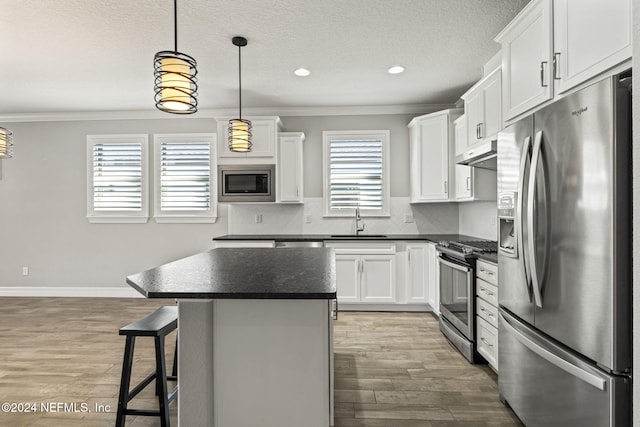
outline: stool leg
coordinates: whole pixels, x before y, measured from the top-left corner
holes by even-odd
[[[169,414],[167,384],[166,369],[164,347],[164,336],[159,336],[155,338],[156,364],[156,379],[158,395],[161,424],[162,427],[169,427],[170,423]]]
[[[174,356],[172,372],[172,376],[176,377],[177,379],[177,367],[178,347],[178,335],[176,332],[176,339]]]
[[[124,413],[127,407],[129,397],[128,395],[130,384],[135,340],[135,336],[127,335],[126,340],[124,353],[122,370],[120,387],[116,420],[116,427],[124,427],[126,415]]]

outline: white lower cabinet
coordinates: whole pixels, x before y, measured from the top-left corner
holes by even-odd
[[[429,291],[429,266],[428,251],[429,245],[426,243],[407,243],[406,247],[407,253],[406,288],[407,304],[423,304],[428,303]]]
[[[396,243],[385,243],[379,242],[363,243],[325,242],[325,246],[334,248],[336,256],[336,280],[338,303],[365,304],[396,303]]]
[[[492,368],[497,372],[498,367],[498,290],[497,265],[478,259],[476,273],[476,322],[477,350],[487,361]]]

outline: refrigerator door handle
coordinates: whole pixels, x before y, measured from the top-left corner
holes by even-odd
[[[524,224],[523,216],[524,216],[523,208],[524,204],[523,201],[525,193],[525,180],[527,164],[530,164],[529,159],[531,144],[531,137],[527,136],[524,141],[521,155],[519,173],[518,184],[517,211],[515,217],[515,225],[517,236],[517,246],[518,256],[522,263],[525,279],[525,284],[528,290],[530,299],[531,301],[531,281],[529,276],[527,258],[525,255],[524,246],[524,232],[523,228]]]
[[[602,391],[606,390],[606,380],[587,371],[567,361],[544,348],[512,326],[504,315],[501,312],[499,315],[503,322],[502,325],[522,344],[530,350],[550,363],[585,382]]]
[[[536,174],[540,158],[542,142],[542,131],[538,131],[535,136],[535,141],[533,147],[531,165],[529,173],[528,192],[527,196],[528,200],[527,207],[527,228],[529,236],[528,242],[529,268],[535,304],[542,309],[542,298],[537,270],[536,259],[536,246],[534,233],[534,194],[536,182]]]

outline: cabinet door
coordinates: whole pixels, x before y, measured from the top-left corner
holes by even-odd
[[[278,117],[260,118],[255,118],[247,117],[252,123],[252,151],[248,153],[236,153],[229,150],[227,142],[228,138],[228,124],[229,118],[222,118],[218,119],[218,156],[221,158],[232,158],[237,159],[242,158],[265,157],[274,157],[275,155],[277,134],[280,121]]]
[[[396,301],[395,288],[396,288],[395,259],[395,255],[362,255],[361,260],[361,301],[369,303],[392,303]]]
[[[302,138],[293,136],[280,136],[278,147],[278,162],[277,166],[278,182],[278,187],[276,191],[277,202],[300,203],[303,201],[302,188],[302,169],[303,163]]]
[[[465,114],[466,118],[467,146],[470,146],[479,141],[480,137],[479,128],[484,120],[483,103],[482,97],[483,93],[480,87],[478,87],[466,95],[465,100]]]
[[[356,255],[336,254],[336,277],[337,297],[339,302],[342,303],[360,302],[360,268],[361,270],[360,256]]]
[[[408,265],[406,278],[407,282],[407,303],[421,303],[423,304],[428,302],[428,287],[429,273],[428,269],[427,244],[415,243],[417,244],[407,244],[407,249]]]
[[[505,119],[510,119],[529,110],[538,105],[552,98],[552,35],[551,0],[533,0],[495,39],[502,45],[503,93],[503,107],[505,111]]]
[[[428,260],[428,272],[429,276],[428,291],[428,301],[434,313],[439,316],[439,269],[437,263],[437,252],[434,244],[428,244],[427,252]]]
[[[468,145],[467,140],[468,142],[466,115],[463,115],[454,121],[454,142],[455,152],[454,150],[456,156],[465,152]]]
[[[556,68],[555,72],[557,92],[561,93],[630,58],[632,53],[631,0],[554,0],[554,40]]]
[[[471,200],[473,197],[472,189],[473,187],[473,172],[472,167],[468,166],[460,165],[455,165],[455,197],[457,201]]]
[[[417,175],[416,183],[417,185],[417,201],[438,201],[447,200],[449,192],[448,186],[449,160],[448,115],[441,115],[423,120],[416,125],[419,138],[418,160],[420,165],[417,169],[411,172]]]
[[[484,115],[484,120],[479,131],[482,138],[492,137],[502,130],[502,87],[501,70],[499,69],[488,76],[486,81],[482,84],[482,96]]]

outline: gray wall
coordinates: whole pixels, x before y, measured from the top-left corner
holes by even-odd
[[[212,247],[211,237],[228,233],[227,205],[220,205],[218,221],[214,224],[157,224],[151,219],[147,224],[89,224],[86,217],[86,134],[147,133],[151,142],[153,133],[216,132],[214,119],[170,117],[166,119],[0,123],[14,132],[15,158],[3,161],[0,185],[0,287],[97,287],[126,286],[124,280],[126,276]],[[459,227],[469,234],[495,239],[495,233],[488,223],[486,204],[464,204],[464,216],[458,224],[458,204],[409,205],[409,149],[407,124],[416,114],[387,115],[300,117],[281,117],[286,131],[305,131],[304,159],[305,197],[313,200],[322,197],[322,130],[341,130],[389,129],[391,137],[390,170],[391,196],[397,209],[393,219],[369,220],[369,232],[401,232],[456,233]],[[318,222],[303,227],[301,214],[298,232],[320,226],[342,233],[349,229],[350,223],[337,221],[328,226]],[[413,212],[417,222],[409,226],[398,221],[401,214]],[[286,207],[273,206],[274,215],[284,215],[291,210]],[[29,266],[29,276],[22,276],[22,266]],[[270,233],[268,227],[264,227],[263,233]],[[154,163],[150,162],[150,178]]]

